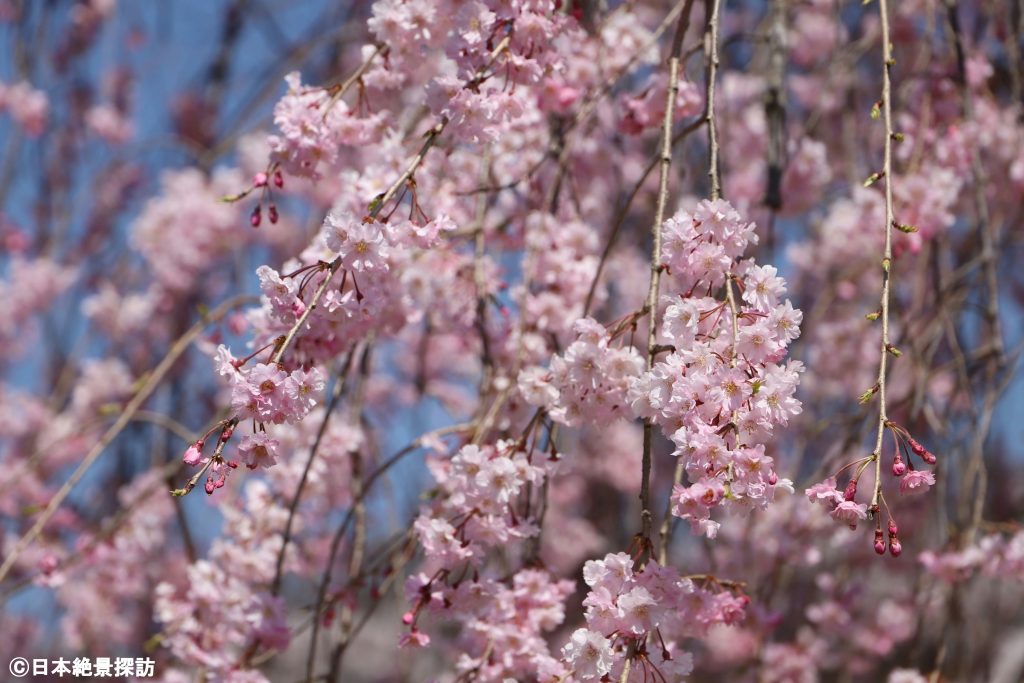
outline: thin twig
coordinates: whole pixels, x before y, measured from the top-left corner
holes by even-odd
[[[890,285],[892,274],[892,233],[894,221],[892,183],[893,170],[892,161],[892,144],[894,133],[892,120],[890,71],[893,63],[887,0],[880,0],[879,6],[883,47],[882,92],[882,104],[885,133],[883,171],[885,202],[885,245],[882,263],[883,279],[881,298],[881,313],[882,335],[878,379],[879,406],[876,439],[873,454],[875,465],[875,482],[871,505],[877,514],[882,482],[881,457],[883,437],[888,421],[886,399],[886,373],[888,356],[890,352],[889,323]]]
[[[662,225],[669,194],[669,178],[672,160],[672,131],[679,85],[680,57],[683,39],[688,27],[694,0],[687,0],[679,19],[671,47],[669,62],[669,75],[665,113],[662,126],[662,141],[660,163],[659,189],[654,220],[652,226],[652,248],[650,266],[651,274],[646,305],[649,318],[647,346],[646,368],[649,373],[653,367],[657,337],[657,315],[661,270]],[[653,433],[653,421],[645,420],[643,430],[642,475],[640,492],[641,514],[640,548],[637,558],[638,564],[642,566],[650,555],[652,522],[650,482],[652,465]]]

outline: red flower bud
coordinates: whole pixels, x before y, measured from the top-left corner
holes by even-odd
[[[847,501],[853,501],[856,495],[857,489],[857,479],[852,479],[848,484],[844,492],[844,499]]]
[[[260,226],[262,218],[262,210],[261,206],[255,207],[250,215],[250,224],[253,228],[257,228]]]
[[[282,173],[280,171],[276,171],[273,178],[274,185],[278,188],[283,188],[284,182]]]
[[[894,520],[890,519],[888,523],[888,533],[893,536],[897,535],[899,530],[897,525]]]
[[[271,224],[277,224],[279,216],[277,208],[275,204],[270,204],[268,208],[268,216]]]

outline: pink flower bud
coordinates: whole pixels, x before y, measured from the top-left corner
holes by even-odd
[[[773,470],[769,476],[768,481],[769,485],[774,486],[777,484],[778,480],[777,474]]]
[[[888,523],[888,534],[895,536],[899,530],[897,525],[894,520],[890,519]]]
[[[280,171],[276,171],[273,178],[274,185],[278,188],[283,188],[284,182],[282,173]]]
[[[926,450],[919,442],[912,438],[908,438],[908,442],[910,446],[913,453],[919,456],[923,456]]]
[[[899,477],[906,473],[907,469],[906,465],[898,455],[897,455],[893,462],[892,467],[892,472],[894,476]]]
[[[215,487],[212,478],[208,478],[205,483],[204,488],[207,494],[211,496],[214,491]]]
[[[894,537],[890,541],[889,550],[890,548],[890,554],[894,557],[899,557],[902,552],[902,546],[899,540]]]
[[[884,555],[886,550],[886,545],[884,541],[882,531],[878,529],[875,533],[874,544],[874,549],[877,555]]]
[[[196,466],[202,460],[202,451],[204,443],[201,439],[190,446],[186,451],[183,457],[184,463],[189,466]]]
[[[408,626],[412,624],[415,617],[412,611],[408,611],[402,615],[402,620],[403,624]]]
[[[268,177],[266,173],[262,172],[258,172],[253,178],[253,185],[256,187],[265,187],[268,181]]]
[[[923,461],[928,464],[933,465],[937,462],[936,456],[929,451],[925,450],[921,456]]]
[[[253,228],[257,228],[260,226],[262,218],[262,207],[260,206],[255,207],[250,215],[250,224]]]
[[[268,208],[268,216],[271,224],[277,224],[279,216],[277,208],[275,204],[270,204]]]
[[[43,574],[50,575],[58,568],[59,562],[58,558],[52,554],[46,554],[39,562],[39,567]]]
[[[852,479],[848,484],[845,489],[844,494],[844,499],[847,501],[853,501],[856,496],[857,490],[857,479]]]

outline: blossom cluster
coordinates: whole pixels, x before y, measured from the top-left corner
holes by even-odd
[[[551,468],[550,460],[538,465],[513,442],[499,441],[494,445],[465,445],[448,460],[431,460],[430,466],[439,488],[435,503],[424,507],[412,527],[426,556],[420,572],[406,582],[406,596],[412,607],[403,620],[409,629],[402,643],[420,647],[430,641],[419,625],[424,611],[438,618],[454,619],[466,625],[461,655],[456,666],[457,670],[485,672],[486,680],[501,680],[505,677],[555,678],[563,673],[557,659],[550,655],[543,634],[556,628],[564,618],[564,601],[572,591],[572,582],[554,580],[548,571],[523,568],[507,581],[495,577],[489,563],[494,551],[501,548],[506,558],[528,553],[525,542],[540,534],[534,513],[530,508],[530,490],[539,490]]]
[[[46,93],[35,88],[27,82],[22,81],[12,84],[0,83],[0,113],[8,112],[12,118],[30,137],[39,137],[46,128],[49,116],[50,103]]]
[[[680,680],[692,671],[693,655],[680,649],[673,639],[703,635],[715,624],[730,624],[742,621],[749,598],[741,594],[734,594],[727,590],[711,591],[701,587],[689,578],[683,577],[673,568],[650,562],[640,570],[635,569],[633,558],[624,553],[607,554],[603,559],[588,561],[584,566],[583,577],[590,590],[583,600],[587,627],[577,629],[562,650],[563,657],[577,679],[587,680],[611,678],[620,681],[628,654],[638,662],[627,680]]]
[[[516,443],[500,441],[493,445],[468,445],[463,447],[448,461],[432,460],[431,471],[444,493],[441,504],[424,510],[415,521],[414,528],[431,564],[449,570],[460,568],[465,563],[480,565],[486,560],[488,550],[518,539],[527,539],[539,531],[529,516],[521,514],[519,497],[531,485],[540,487],[546,475],[546,466],[533,464],[525,452],[516,449]]]
[[[278,164],[287,172],[296,176],[314,179],[320,178],[322,166],[332,166],[337,159],[339,147],[343,144],[354,145],[365,145],[378,141],[385,131],[386,121],[381,114],[359,117],[352,113],[344,102],[334,97],[327,88],[302,86],[300,73],[292,72],[285,77],[288,88],[287,94],[278,101],[274,110],[274,122],[280,132],[269,137],[272,162]]]
[[[631,382],[643,372],[643,360],[633,347],[613,347],[606,328],[591,318],[582,318],[573,325],[577,338],[562,355],[554,356],[548,369],[535,366],[521,372],[518,381],[520,392],[531,405],[544,408],[554,421],[570,426],[579,426],[585,423],[596,424],[622,417],[628,417],[627,393]]]
[[[1024,532],[1018,531],[1011,535],[993,534],[987,535],[976,542],[961,549],[940,552],[924,551],[918,555],[918,559],[929,573],[951,584],[965,581],[977,573],[994,578],[1007,578],[1019,581],[1024,577]]]
[[[694,530],[714,538],[720,525],[710,515],[717,506],[737,508],[763,507],[773,498],[776,486],[789,486],[775,474],[773,460],[764,449],[775,428],[801,412],[801,403],[794,395],[803,366],[798,360],[783,363],[788,345],[798,336],[802,315],[784,296],[786,283],[772,266],[758,266],[752,259],[740,260],[749,243],[757,242],[753,227],[725,200],[703,200],[690,212],[682,211],[666,221],[662,229],[664,242],[663,264],[680,294],[664,298],[660,337],[670,351],[630,385],[628,399],[636,415],[655,422],[676,447],[675,455],[683,460],[691,486],[677,485],[672,496],[674,514],[689,521]],[[724,288],[727,293],[718,298],[713,295]]]
[[[875,552],[880,555],[884,554],[887,546],[882,529],[879,501],[885,503],[882,482],[875,482],[875,493],[871,505],[857,502],[858,484],[867,466],[881,458],[881,454],[877,453],[844,465],[836,476],[832,476],[806,489],[805,493],[811,502],[823,504],[832,518],[855,529],[858,522],[867,519],[869,514],[877,517],[874,541]],[[936,481],[934,473],[928,470],[915,468],[912,458],[917,457],[925,464],[934,465],[937,461],[937,457],[910,435],[903,427],[889,421],[885,424],[898,444],[889,471],[899,481],[900,495],[912,496],[926,492]],[[894,519],[890,506],[886,503],[885,508],[889,518],[887,528],[889,552],[896,558],[902,553],[902,545],[898,537],[899,528]],[[855,470],[842,492],[837,487],[837,475],[848,469]]]

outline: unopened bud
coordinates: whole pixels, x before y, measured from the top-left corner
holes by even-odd
[[[214,491],[215,487],[212,478],[208,478],[205,483],[204,488],[207,494],[211,496]]]
[[[890,539],[889,547],[890,553],[893,557],[899,557],[902,552],[902,546],[899,540],[894,537]]]
[[[894,459],[892,466],[892,472],[894,476],[899,477],[903,476],[907,472],[907,467],[898,454]]]
[[[856,496],[857,490],[857,479],[852,479],[848,484],[845,489],[844,494],[844,499],[847,501],[853,501]]]
[[[899,530],[897,525],[894,520],[890,519],[888,523],[888,534],[895,536]]]
[[[260,206],[255,207],[250,215],[250,224],[253,228],[257,228],[260,226],[262,218],[262,207]]]
[[[277,208],[275,204],[270,204],[268,208],[268,216],[271,224],[277,224],[279,216]]]
[[[777,474],[773,470],[769,476],[768,481],[769,485],[774,486],[777,484],[778,480]]]
[[[268,177],[266,173],[262,172],[258,172],[253,178],[253,183],[254,187],[265,187],[268,181]]]
[[[908,442],[910,446],[913,453],[919,456],[923,456],[926,450],[919,442],[912,438],[908,438]]]
[[[884,555],[886,550],[886,545],[883,538],[883,534],[881,530],[876,530],[875,534],[874,543],[874,549],[876,553],[880,555]]]
[[[276,171],[273,177],[274,184],[278,189],[283,188],[284,182],[282,173],[280,171]]]
[[[407,626],[412,624],[415,617],[412,611],[408,611],[402,615],[402,620],[403,624]]]

